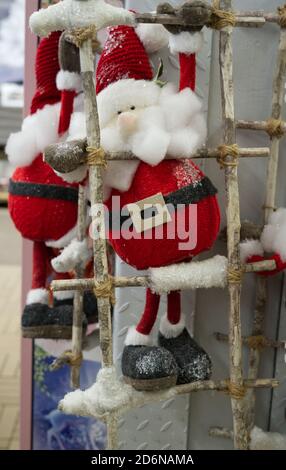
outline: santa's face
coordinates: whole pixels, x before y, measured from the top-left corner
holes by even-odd
[[[162,89],[153,82],[149,82],[129,80],[123,80],[110,87],[99,95],[99,106],[102,134],[102,146],[109,151],[130,151],[141,160],[151,165],[157,165],[168,155],[174,158],[190,157],[205,141],[206,133],[205,121],[201,111],[201,103],[193,92],[188,89],[178,92],[171,85]]]

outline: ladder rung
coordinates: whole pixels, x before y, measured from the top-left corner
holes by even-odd
[[[116,378],[116,373],[114,368],[105,368],[100,371],[96,383],[88,390],[79,392],[78,390],[67,394],[59,404],[60,411],[81,416],[91,416],[100,419],[114,413],[123,414],[127,411],[147,404],[166,401],[176,396],[201,391],[214,391],[228,393],[229,387],[229,380],[209,381],[200,381],[188,384],[180,385],[168,389],[157,391],[138,391]],[[243,384],[245,388],[274,388],[279,385],[278,381],[274,379],[260,379],[256,380],[245,380]]]
[[[228,267],[227,258],[218,255],[214,257],[200,262],[182,263],[178,265],[173,265],[162,268],[152,268],[150,271],[150,276],[122,277],[117,276],[113,278],[114,287],[120,288],[131,287],[150,287],[156,292],[161,293],[168,292],[172,290],[207,288],[225,288],[227,284]],[[93,290],[95,283],[92,277],[87,279],[79,279],[59,280],[51,282],[51,290],[55,292],[57,291],[78,290]],[[276,267],[275,260],[266,260],[254,263],[250,263],[243,265],[243,273],[249,273],[267,271],[273,271]],[[172,285],[166,284],[166,278],[172,279]],[[212,277],[206,275],[211,268],[213,271]]]

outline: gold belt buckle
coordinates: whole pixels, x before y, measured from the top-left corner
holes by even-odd
[[[127,205],[127,208],[130,214],[131,219],[136,232],[141,233],[154,228],[162,225],[171,221],[171,215],[168,208],[166,204],[162,193],[157,193],[157,194],[139,201]],[[151,216],[148,217],[148,212],[151,212]],[[141,217],[145,214],[147,217]],[[152,213],[155,212],[155,215]]]

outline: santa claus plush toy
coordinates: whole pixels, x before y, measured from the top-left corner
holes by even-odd
[[[127,161],[109,162],[105,176],[105,192],[110,221],[108,237],[115,251],[124,261],[138,269],[164,266],[188,260],[213,246],[219,230],[220,216],[215,189],[211,182],[189,157],[205,143],[207,133],[201,103],[194,92],[196,72],[196,54],[202,46],[203,40],[201,32],[183,28],[173,30],[169,33],[160,25],[142,26],[135,28],[126,26],[112,27],[97,67],[97,89],[102,148],[109,151],[130,151],[138,157],[138,161]],[[138,389],[145,390],[208,379],[211,373],[211,362],[207,354],[189,335],[181,308],[180,292],[169,292],[167,314],[161,319],[158,345],[152,345],[150,334],[157,317],[160,296],[147,289],[145,309],[137,326],[130,328],[126,337],[122,361],[124,379]],[[158,38],[164,43],[167,39],[173,53],[179,53],[181,72],[179,90],[170,84],[164,86],[156,81],[144,44],[154,51]],[[72,118],[69,139],[82,138],[86,136],[84,115],[77,112]],[[181,243],[190,239],[190,233],[195,233],[196,240],[190,244]],[[179,227],[186,229],[185,239],[180,233]],[[194,204],[195,210],[189,210]]]
[[[9,160],[17,168],[11,178],[9,190],[9,209],[13,222],[23,237],[33,241],[33,264],[32,287],[28,295],[22,318],[23,335],[29,337],[70,338],[72,331],[72,304],[73,292],[55,294],[53,307],[49,306],[48,278],[53,272],[50,262],[55,255],[54,249],[62,248],[76,236],[78,185],[64,182],[43,160],[42,152],[48,144],[56,142],[68,130],[71,114],[74,109],[74,101],[81,83],[79,74],[70,70],[71,53],[66,61],[62,55],[65,70],[60,70],[58,55],[61,32],[55,32],[41,42],[38,48],[36,60],[36,73],[37,89],[31,105],[31,114],[23,122],[21,131],[10,136],[6,149]],[[68,278],[68,273],[56,274],[56,278]],[[85,301],[90,305],[90,298]]]

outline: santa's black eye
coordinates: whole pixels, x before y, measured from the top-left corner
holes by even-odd
[[[118,111],[117,113],[119,116],[122,112],[123,111]]]
[[[135,110],[137,108],[135,106],[131,106],[130,109],[131,110]]]

